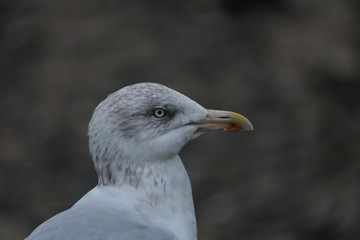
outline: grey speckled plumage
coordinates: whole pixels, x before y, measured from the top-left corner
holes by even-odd
[[[189,141],[205,131],[214,130],[227,130],[232,131],[252,129],[251,123],[244,117],[232,112],[208,110],[185,96],[171,89],[159,84],[151,83],[140,83],[125,87],[107,97],[95,110],[89,125],[89,139],[90,151],[99,179],[98,185],[77,202],[74,206],[48,220],[35,229],[27,239],[32,240],[52,239],[57,240],[85,239],[92,240],[98,239],[115,240],[197,240],[196,225],[190,181],[178,154],[182,147]]]

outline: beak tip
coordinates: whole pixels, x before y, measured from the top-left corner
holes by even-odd
[[[232,113],[232,114],[234,121],[238,127],[239,130],[246,131],[250,131],[254,130],[254,128],[252,124],[247,118],[240,114],[236,113]]]
[[[244,125],[244,130],[246,130],[253,131],[254,129],[254,128],[250,121],[248,119]]]

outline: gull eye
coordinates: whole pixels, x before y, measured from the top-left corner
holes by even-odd
[[[158,107],[154,109],[153,112],[153,116],[157,118],[163,118],[165,117],[167,112],[166,111],[164,108]]]

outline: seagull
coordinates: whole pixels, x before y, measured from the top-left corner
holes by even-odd
[[[206,109],[194,101],[178,92],[161,84],[145,82],[127,86],[111,94],[97,106],[90,121],[88,131],[90,152],[98,177],[98,185],[85,195],[69,209],[54,216],[37,227],[26,239],[31,240],[77,240],[81,239],[96,240],[197,240],[197,232],[191,185],[188,175],[178,154],[184,145],[204,132],[218,130],[233,132],[244,130],[254,130],[248,118],[234,112]]]

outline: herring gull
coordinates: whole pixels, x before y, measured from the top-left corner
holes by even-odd
[[[110,95],[96,107],[89,125],[89,140],[90,152],[98,177],[98,185],[85,195],[71,208],[54,216],[36,228],[26,239],[31,240],[71,240],[80,239],[97,240],[197,240],[197,233],[191,186],[188,175],[178,155],[184,145],[204,132],[212,130],[225,130],[229,131],[252,130],[252,125],[244,116],[233,112],[205,109],[197,103],[176,91],[162,85],[154,83],[139,83],[125,87]]]

